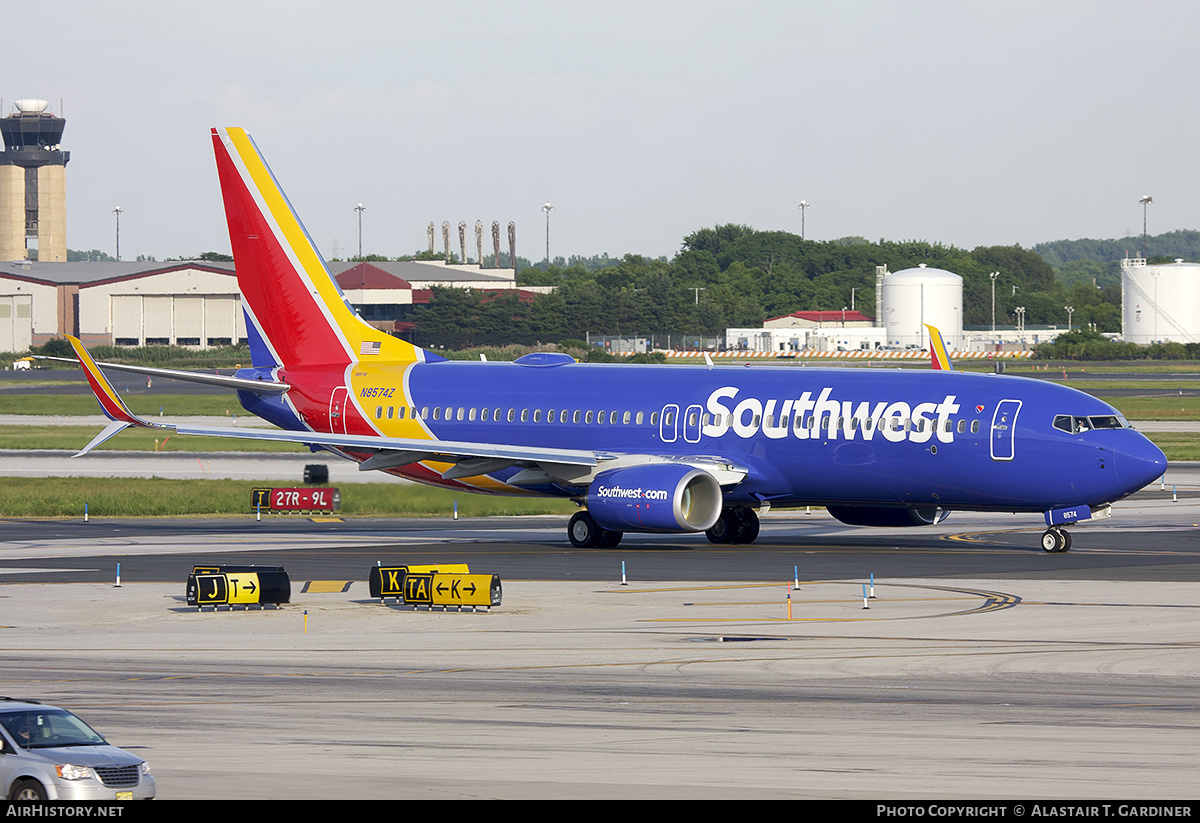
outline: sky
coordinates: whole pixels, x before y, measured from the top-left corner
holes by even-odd
[[[397,2],[59,0],[52,14],[36,3],[5,6],[5,57],[0,86],[4,115],[19,98],[42,98],[67,119],[67,245],[73,249],[115,250],[114,206],[121,206],[121,258],[190,256],[229,249],[209,135],[213,126],[242,126],[250,132],[325,257],[356,255],[360,202],[364,252],[395,256],[425,249],[428,222],[451,222],[453,248],[459,222],[484,221],[487,254],[492,220],[516,222],[518,254],[536,261],[546,256],[545,202],[550,201],[549,255],[674,255],[696,229],[728,223],[800,233],[802,221],[808,239],[924,240],[964,248],[1140,234],[1147,193],[1150,234],[1200,226],[1200,163],[1195,162],[1200,107],[1195,104],[1194,34],[1200,30],[1200,4],[1188,0],[943,2],[846,0],[573,2],[540,0]]]

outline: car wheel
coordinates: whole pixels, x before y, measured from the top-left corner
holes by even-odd
[[[48,799],[45,789],[38,781],[30,779],[23,779],[15,782],[10,792],[9,799],[13,801],[43,801]]]

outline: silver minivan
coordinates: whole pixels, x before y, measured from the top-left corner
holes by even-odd
[[[32,701],[0,698],[0,787],[5,798],[15,801],[100,801],[154,799],[156,788],[148,764],[140,758],[108,743],[84,722],[66,710]]]

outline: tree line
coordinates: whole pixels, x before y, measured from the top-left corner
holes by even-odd
[[[683,239],[681,250],[671,260],[629,255],[585,261],[578,258],[518,270],[518,286],[556,285],[556,291],[535,297],[435,288],[430,303],[415,311],[414,343],[455,348],[513,343],[529,345],[584,338],[587,332],[606,335],[663,334],[721,334],[729,327],[760,327],[765,319],[801,310],[836,310],[854,308],[869,316],[875,316],[875,267],[885,264],[894,272],[924,264],[963,276],[964,326],[989,326],[992,321],[992,271],[1000,272],[995,281],[996,324],[1014,325],[1018,306],[1024,307],[1026,325],[1066,325],[1066,306],[1074,307],[1073,324],[1106,332],[1120,328],[1120,294],[1119,285],[1093,285],[1090,280],[1064,283],[1041,255],[1017,246],[986,246],[968,250],[922,241],[869,241],[858,236],[818,242],[780,231],[759,231],[744,225],[728,224],[695,231]]]

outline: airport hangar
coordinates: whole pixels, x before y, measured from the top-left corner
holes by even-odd
[[[20,352],[68,333],[78,337],[87,345],[177,345],[200,349],[231,344],[247,339],[234,263],[208,261],[43,263],[26,259],[0,263],[0,351]],[[517,289],[513,269],[484,269],[474,265],[456,265],[435,261],[336,262],[328,264],[348,300],[370,324],[391,333],[402,333],[411,328],[410,307],[428,302],[433,286],[523,293],[531,289]]]

